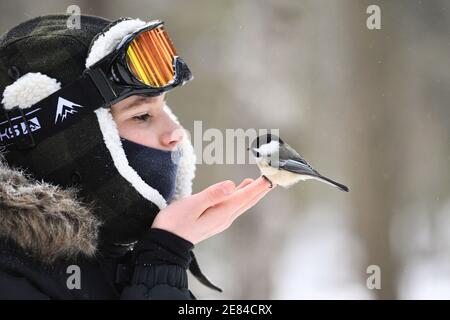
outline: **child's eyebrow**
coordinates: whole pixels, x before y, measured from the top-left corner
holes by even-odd
[[[139,97],[134,100],[134,101],[129,104],[125,106],[123,110],[126,111],[130,110],[138,106],[152,98],[152,97],[139,96]]]
[[[139,96],[137,95],[133,97],[133,99],[127,104],[123,105],[120,109],[120,113],[125,117],[129,116],[129,114],[136,112],[135,109],[138,109],[143,103],[147,102],[151,103],[153,100],[157,100],[157,97],[151,96]],[[164,95],[164,101],[166,101],[168,95]]]
[[[134,100],[131,104],[131,106],[138,105],[143,103],[147,101],[148,100],[152,100],[148,98],[150,97],[139,96],[139,97]]]

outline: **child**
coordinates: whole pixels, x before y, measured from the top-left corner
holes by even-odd
[[[190,70],[177,54],[160,22],[146,23],[138,19],[120,19],[114,22],[95,16],[81,16],[81,29],[69,29],[66,15],[48,15],[29,20],[8,31],[0,40],[0,91],[3,95],[0,118],[0,299],[196,299],[188,287],[187,268],[204,284],[219,291],[201,272],[192,250],[196,244],[228,228],[235,219],[258,202],[271,189],[265,179],[246,179],[237,187],[230,181],[218,182],[198,194],[190,195],[195,168],[193,149],[181,126],[165,102],[165,93],[193,79]]]

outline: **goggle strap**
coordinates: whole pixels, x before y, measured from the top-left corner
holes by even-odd
[[[95,85],[102,96],[104,100],[105,103],[109,104],[110,101],[112,101],[117,98],[117,95],[116,95],[107,78],[103,71],[99,68],[98,69],[92,70],[89,69],[85,71],[85,75],[89,76]]]
[[[102,94],[93,82],[90,75],[86,74],[30,107],[25,109],[21,109],[17,107],[9,110],[4,110],[4,114],[0,114],[0,150],[7,149],[25,149],[30,148],[49,137],[77,122],[84,116],[105,105],[106,102]]]

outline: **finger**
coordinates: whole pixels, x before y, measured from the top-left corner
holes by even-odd
[[[270,185],[271,184],[261,177],[256,180],[252,182],[248,185],[234,192],[225,200],[216,206],[209,209],[201,215],[200,219],[210,219],[214,220],[216,215],[226,215],[230,217],[238,210],[264,191],[271,190]]]
[[[210,207],[215,205],[227,199],[229,195],[233,193],[237,189],[233,181],[227,180],[213,185],[198,193],[193,196],[194,205],[199,206],[203,211]]]
[[[268,183],[269,188],[265,189],[261,192],[258,194],[254,196],[245,202],[241,204],[241,206],[233,213],[233,217],[232,219],[234,220],[239,216],[252,207],[258,203],[269,191],[273,190],[276,186],[276,184],[272,184],[272,187],[270,187],[270,182],[265,179],[262,176],[261,178]]]
[[[227,203],[231,206],[234,206],[236,210],[243,204],[247,202],[259,194],[263,191],[270,189],[270,183],[265,179],[260,177],[239,190],[237,190],[227,199]]]
[[[241,215],[254,206],[268,193],[272,190],[274,189],[272,188],[262,192],[256,196],[248,202],[242,206],[233,214],[233,218],[232,219],[234,220]]]
[[[234,211],[230,211],[230,209],[225,204],[228,200],[225,201],[215,207],[210,208],[201,215],[199,219],[205,224],[213,225],[217,225],[217,221],[218,222],[222,221],[223,225],[221,228],[230,226],[236,218],[254,205],[264,196],[270,191],[274,189],[269,188],[262,191],[256,195],[252,198],[243,203],[238,204],[234,209]],[[213,233],[217,232],[217,230],[214,230]]]
[[[250,178],[247,178],[243,180],[236,189],[238,190],[241,189],[246,186],[253,182],[254,180]]]

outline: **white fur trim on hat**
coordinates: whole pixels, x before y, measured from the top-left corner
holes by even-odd
[[[109,109],[101,108],[95,110],[105,144],[111,155],[115,166],[119,173],[147,200],[151,201],[161,209],[166,206],[166,201],[158,191],[147,184],[143,180],[131,166],[130,166],[122,145],[117,127]]]
[[[176,187],[174,195],[172,198],[172,201],[191,195],[192,191],[192,182],[195,176],[196,164],[196,156],[192,145],[190,139],[187,134],[185,134],[180,144],[182,155],[179,162],[177,171],[176,182]],[[172,120],[179,124],[178,120],[167,104],[164,107],[165,112],[168,113]]]
[[[34,104],[47,97],[61,88],[61,84],[57,80],[39,72],[37,73],[27,73],[5,88],[3,95],[2,103],[5,109],[11,109],[17,106],[22,109],[29,108]]]
[[[146,23],[139,19],[132,19],[128,20],[125,20],[118,23],[113,26],[103,34],[98,37],[95,41],[91,47],[90,51],[86,60],[86,68],[89,68],[108,54],[112,52],[113,50],[126,35],[130,34],[144,26]]]

